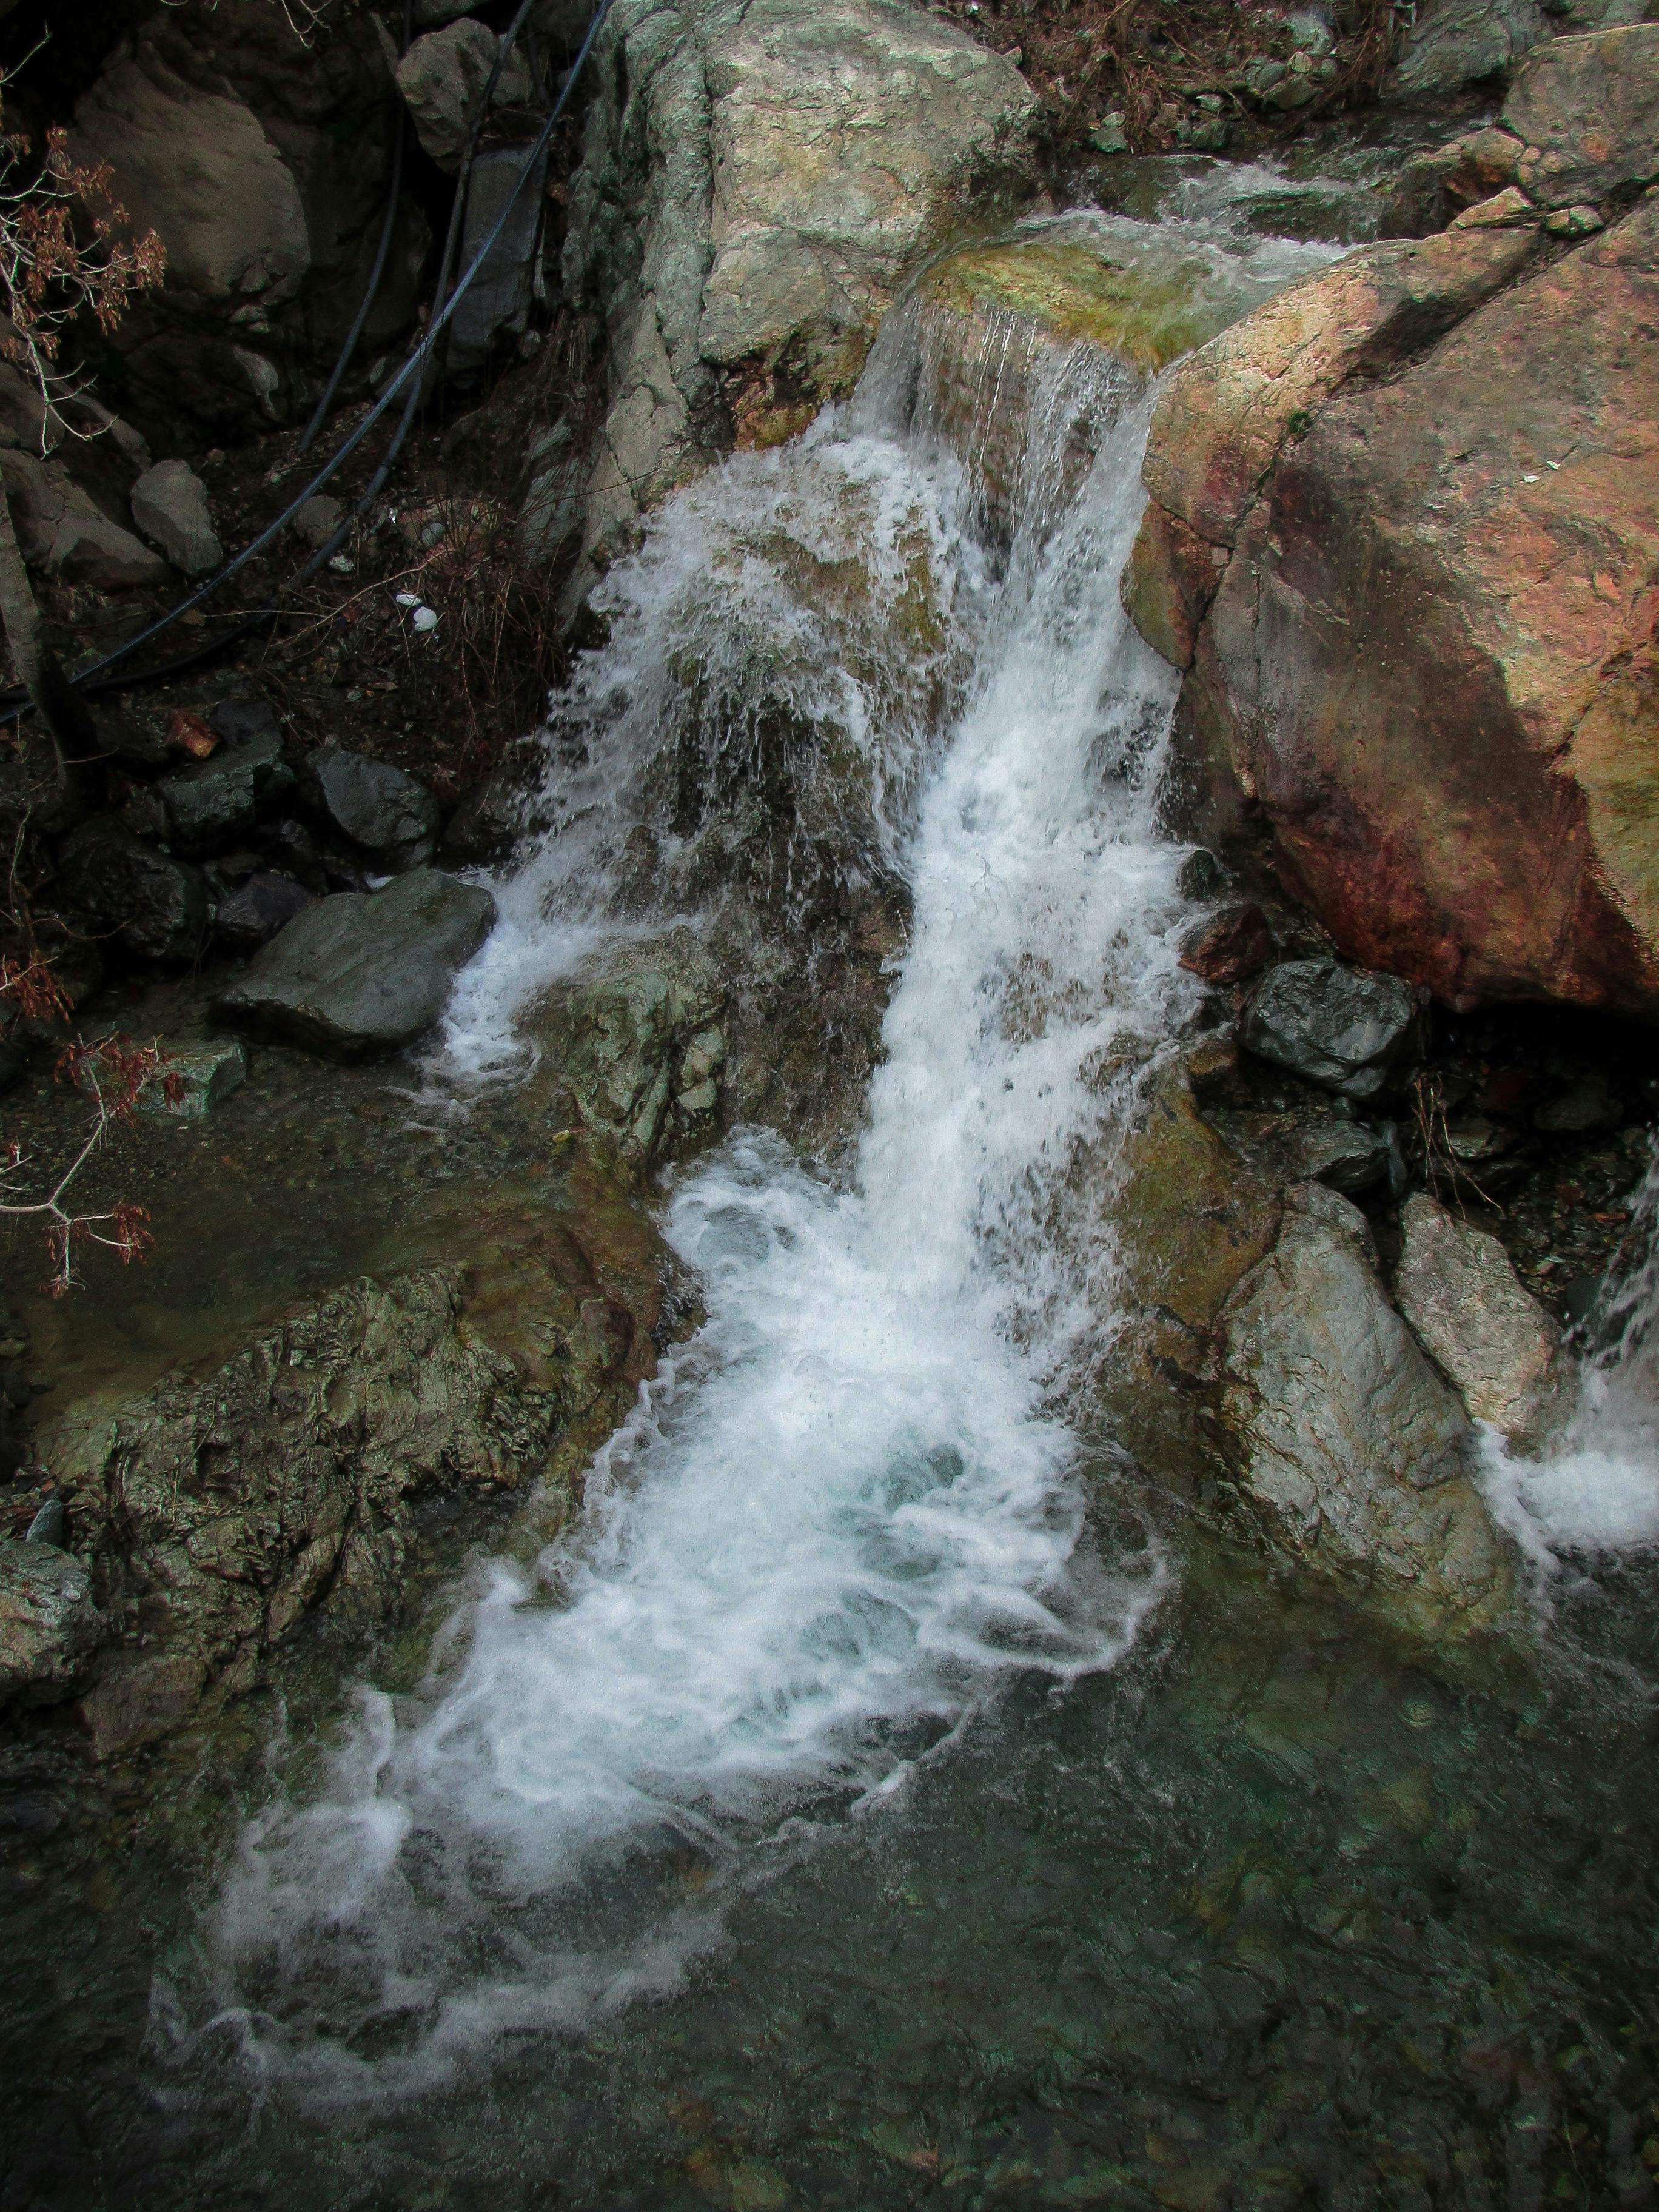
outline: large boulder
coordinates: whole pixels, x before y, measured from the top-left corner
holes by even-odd
[[[1560,1328],[1520,1282],[1499,1240],[1456,1218],[1426,1194],[1409,1197],[1401,1213],[1402,1249],[1395,1285],[1401,1310],[1438,1367],[1455,1386],[1472,1418],[1491,1423],[1521,1452],[1536,1453],[1564,1429],[1576,1398],[1574,1364],[1562,1354]]]
[[[1640,23],[1557,40],[1532,57],[1510,92],[1500,121],[1525,148],[1516,180],[1534,200],[1554,209],[1600,202],[1651,183],[1659,174],[1659,23]]]
[[[1492,1623],[1512,1599],[1510,1562],[1471,1474],[1472,1431],[1462,1406],[1432,1367],[1382,1291],[1364,1218],[1345,1198],[1316,1185],[1291,1192],[1274,1249],[1239,1285],[1221,1316],[1221,1424],[1232,1442],[1238,1501],[1273,1543],[1310,1568],[1365,1592],[1401,1620],[1431,1635],[1462,1633]]]
[[[112,342],[123,356],[135,410],[178,444],[258,430],[304,414],[360,304],[378,242],[393,132],[401,123],[390,38],[366,10],[331,17],[301,46],[280,10],[257,0],[222,0],[185,21],[167,9],[153,11],[134,39],[122,41],[76,107],[70,142],[77,159],[112,165],[115,191],[140,227],[154,227],[167,251],[166,288],[135,301]],[[406,198],[358,359],[364,364],[408,325],[414,310],[428,232],[414,201]]]
[[[397,82],[422,149],[442,167],[454,171],[497,60],[500,41],[490,28],[468,17],[416,38],[396,65]],[[521,50],[515,47],[498,75],[492,106],[518,105],[529,98],[532,87]]]
[[[1517,62],[1552,30],[1551,16],[1538,0],[1419,0],[1408,15],[1406,35],[1384,85],[1385,97],[1401,103],[1417,103],[1444,98],[1469,86],[1506,76]]]
[[[489,893],[428,868],[404,874],[379,895],[338,894],[307,907],[256,957],[243,978],[217,1000],[217,1011],[228,1023],[348,1060],[394,1050],[430,1029],[442,1012],[456,973],[478,951],[494,924],[496,907]]]
[[[52,576],[106,592],[167,581],[167,564],[145,544],[103,511],[88,492],[76,482],[61,459],[14,447],[0,447],[0,477],[25,562]]]
[[[46,1704],[71,1694],[104,1631],[105,1622],[94,1602],[89,1569],[70,1553],[49,1541],[0,1544],[0,1705]]]
[[[1651,195],[1602,234],[1540,267],[1538,228],[1454,230],[1415,244],[1369,248],[1258,310],[1177,370],[1156,416],[1146,471],[1152,496],[1127,595],[1142,634],[1188,670],[1178,726],[1213,835],[1267,835],[1275,864],[1351,958],[1422,983],[1458,1006],[1506,996],[1564,1000],[1649,1014],[1659,1010],[1659,801],[1653,740],[1658,688],[1651,594],[1659,549],[1659,361],[1647,337],[1659,312],[1659,209]]]
[[[763,441],[777,415],[798,422],[800,404],[851,385],[885,307],[925,248],[962,217],[981,174],[1022,154],[1034,101],[1017,69],[940,18],[882,0],[695,0],[667,11],[648,0],[617,0],[602,33],[581,166],[573,185],[564,274],[569,296],[602,314],[611,337],[611,403],[587,501],[586,550],[609,556],[624,541],[640,511],[699,470],[730,440],[734,413]]]

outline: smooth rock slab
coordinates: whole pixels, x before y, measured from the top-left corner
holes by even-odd
[[[493,927],[497,909],[489,892],[428,868],[406,874],[379,895],[337,894],[306,908],[252,963],[245,978],[216,1002],[221,1017],[234,1024],[283,1039],[331,1057],[355,1059],[395,1049],[428,1029],[441,1014],[456,973],[477,952]]]
[[[1395,1285],[1401,1311],[1438,1367],[1455,1386],[1470,1416],[1493,1425],[1519,1449],[1534,1451],[1565,1425],[1577,1393],[1571,1363],[1562,1358],[1559,1327],[1519,1281],[1499,1240],[1455,1218],[1433,1199],[1418,1193],[1402,1209],[1403,1249]]]
[[[73,1555],[47,1542],[0,1545],[0,1703],[42,1704],[66,1695],[99,1639],[104,1622],[93,1601],[89,1571]]]
[[[1356,971],[1330,959],[1282,963],[1269,971],[1251,997],[1241,1028],[1242,1041],[1252,1053],[1323,1087],[1358,1099],[1373,1097],[1389,1085],[1423,1045],[1421,994],[1395,977]]]

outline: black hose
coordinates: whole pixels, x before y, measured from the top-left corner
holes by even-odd
[[[551,137],[611,8],[611,0],[601,0],[559,94],[489,233],[441,307],[434,313],[426,332],[355,431],[281,514],[221,570],[130,641],[93,664],[75,680],[76,690],[98,695],[168,678],[218,653],[269,616],[255,615],[222,638],[160,667],[118,679],[103,675],[212,596],[260,553],[309,499],[315,495],[353,453],[410,379],[423,370],[460,301],[504,232],[517,200]],[[310,559],[293,581],[303,581],[325,561],[347,533],[348,522]],[[19,720],[30,710],[30,702],[14,704],[0,722]],[[384,481],[385,462],[377,474],[377,484]]]
[[[301,455],[309,450],[333,402],[378,295],[396,226],[409,122],[407,111],[399,100],[390,177],[381,232],[362,301],[297,450]],[[413,0],[404,0],[398,58],[407,53],[412,32]]]

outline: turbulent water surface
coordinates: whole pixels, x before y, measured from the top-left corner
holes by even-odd
[[[458,993],[431,1085],[463,1095],[517,1078],[535,994],[643,920],[619,894],[630,829],[653,821],[665,881],[681,859],[665,790],[677,746],[740,778],[763,718],[783,711],[836,770],[803,799],[836,819],[848,866],[902,874],[914,913],[856,1158],[830,1178],[763,1130],[741,1130],[666,1194],[666,1233],[702,1280],[708,1314],[593,1468],[582,1520],[537,1560],[473,1563],[431,1639],[381,1650],[352,1711],[299,1667],[286,1731],[251,1705],[117,1860],[94,1826],[36,1872],[26,1971],[7,2014],[9,2205],[789,2206],[1517,2207],[1647,2203],[1658,2134],[1645,1543],[1655,1535],[1644,1279],[1625,1296],[1567,1457],[1552,1468],[1492,1468],[1555,1612],[1540,1648],[1430,1671],[1340,1607],[1293,1593],[1146,1505],[1062,1417],[1079,1347],[1111,1322],[1115,1252],[1095,1193],[1142,1071],[1201,1010],[1174,947],[1187,908],[1155,808],[1175,684],[1120,611],[1152,392],[1087,348],[1023,360],[1019,420],[979,410],[1007,497],[990,514],[982,454],[944,434],[924,325],[894,317],[856,401],[778,453],[738,456],[674,501],[602,591],[611,635],[555,704],[546,833],[500,891],[504,922]],[[251,1808],[234,1842],[222,1830],[229,1788]]]

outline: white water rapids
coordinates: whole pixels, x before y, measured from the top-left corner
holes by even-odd
[[[856,1170],[844,1188],[818,1180],[769,1133],[741,1132],[672,1198],[666,1232],[702,1279],[708,1316],[592,1470],[581,1523],[528,1575],[507,1563],[452,1621],[424,1692],[400,1701],[370,1692],[319,1795],[277,1803],[249,1827],[218,1918],[223,2003],[259,2057],[338,2093],[414,2086],[497,2032],[567,2022],[672,1979],[712,1930],[708,1908],[657,1870],[688,1851],[717,1873],[814,1810],[883,1793],[1020,1668],[1066,1679],[1111,1663],[1131,1639],[1163,1572],[1152,1550],[1108,1573],[1085,1558],[1075,1442],[1046,1403],[1111,1257],[1103,1226],[1066,1233],[1068,1170],[1127,1106],[1106,1060],[1127,1035],[1155,1046],[1197,1000],[1176,957],[1180,852],[1155,834],[1153,800],[1176,679],[1129,627],[1117,588],[1144,500],[1138,476],[1152,395],[1090,348],[1057,352],[1038,383],[1007,556],[995,580],[971,529],[972,477],[933,433],[899,319],[854,408],[787,453],[737,458],[666,508],[641,554],[609,586],[612,641],[577,677],[566,713],[605,702],[611,753],[519,881],[503,887],[504,924],[454,1013],[451,1046],[462,1065],[501,1064],[511,1006],[599,933],[593,887],[612,795],[647,768],[663,669],[685,635],[715,659],[756,624],[786,641],[775,657],[880,770],[877,815],[914,891],[914,937],[892,999]],[[874,653],[872,678],[823,656],[823,608],[790,586],[790,548],[832,551],[852,531],[875,599],[912,589],[921,563],[943,624],[932,650],[953,716],[930,732],[914,686],[880,687],[904,653]],[[625,1866],[653,1900],[605,1936],[602,1895]]]

